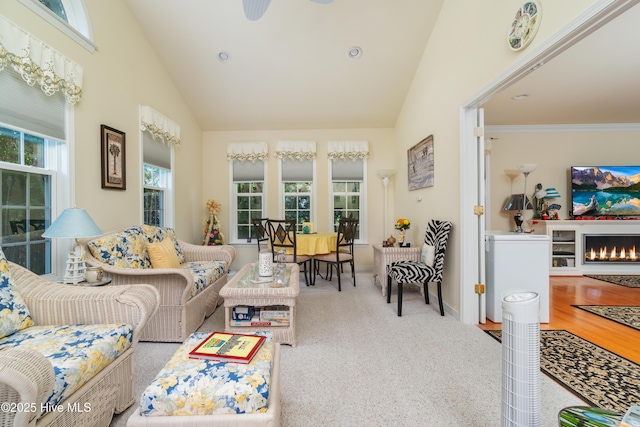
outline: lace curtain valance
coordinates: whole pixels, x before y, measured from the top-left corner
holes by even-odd
[[[180,146],[180,125],[179,125],[160,113],[148,106],[140,106],[140,126],[141,130],[150,132],[154,140],[159,139],[164,143],[169,144],[173,144],[178,147]]]
[[[265,161],[268,157],[268,144],[265,142],[247,142],[245,143],[232,143],[228,144],[227,153],[227,159],[231,161],[237,160],[242,162],[247,161],[254,163],[257,161]]]
[[[0,14],[0,72],[8,66],[20,74],[26,83],[31,86],[38,84],[45,93],[50,96],[61,90],[64,94],[66,101],[73,105],[79,101],[82,93],[82,87],[83,71],[82,67],[16,25]]]
[[[310,160],[316,158],[316,141],[277,141],[276,154],[279,159],[300,160]]]
[[[367,141],[328,141],[328,158],[332,160],[340,159],[343,160],[363,160],[369,157],[369,149]]]

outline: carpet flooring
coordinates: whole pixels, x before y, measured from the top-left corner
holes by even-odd
[[[540,332],[541,346],[541,355],[540,359],[541,371],[590,405],[620,413],[625,413],[630,406],[637,405],[640,400],[640,365],[619,356],[565,330],[544,330]],[[500,342],[502,331],[485,331]]]
[[[431,305],[426,305],[418,287],[409,287],[403,292],[403,317],[397,317],[397,291],[394,286],[390,305],[382,295],[380,286],[374,284],[372,271],[357,272],[357,287],[352,286],[350,278],[343,278],[342,292],[338,292],[336,278],[331,282],[318,278],[316,285],[307,287],[301,274],[300,294],[296,304],[297,327],[297,346],[281,346],[281,427],[288,427],[373,427],[402,426],[493,427],[500,425],[501,413],[502,349],[499,343],[474,325],[464,324],[457,320],[455,312],[448,308],[445,316],[440,316],[436,296],[432,294]],[[135,393],[138,398],[180,344],[143,342],[138,345],[134,361]],[[569,406],[584,405],[583,401],[551,379],[541,373],[542,427],[557,426],[558,411]],[[200,331],[224,330],[224,307],[219,307],[202,325]],[[124,427],[128,418],[137,406],[138,402],[112,420],[111,427]]]
[[[589,312],[594,314],[640,331],[640,306],[616,306],[594,305],[572,305],[575,307]]]
[[[585,277],[589,277],[595,279],[607,282],[624,286],[632,288],[640,288],[640,276],[636,275],[585,275]]]

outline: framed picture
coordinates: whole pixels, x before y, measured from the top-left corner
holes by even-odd
[[[408,185],[410,191],[426,187],[430,187],[434,185],[434,140],[432,134],[408,150]]]
[[[113,189],[126,190],[126,166],[125,133],[105,125],[101,125],[101,171],[102,189]]]

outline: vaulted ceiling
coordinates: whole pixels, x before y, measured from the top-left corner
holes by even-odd
[[[393,127],[444,0],[335,0],[328,5],[306,0],[274,0],[260,20],[247,20],[240,0],[125,0],[204,130],[247,130]],[[484,105],[486,124],[491,125],[606,123],[640,123],[640,11],[640,6],[636,6],[491,99]],[[359,59],[348,58],[352,47],[359,47],[363,52]],[[512,96],[528,94],[524,100],[512,101]],[[221,51],[230,57],[225,63],[219,59]]]

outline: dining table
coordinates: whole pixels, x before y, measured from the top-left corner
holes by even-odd
[[[297,255],[306,255],[310,256],[330,253],[330,252],[335,251],[337,242],[337,232],[317,232],[313,233],[297,233],[296,238],[296,251]],[[292,253],[292,250],[288,250],[287,253]]]

